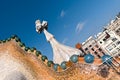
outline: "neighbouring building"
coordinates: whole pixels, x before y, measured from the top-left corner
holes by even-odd
[[[115,56],[120,55],[120,12],[113,21],[112,19],[111,22],[104,28],[103,32],[98,33],[96,37],[95,38],[95,39],[91,36],[84,42],[81,44],[76,44],[76,48],[80,49],[82,52],[86,54],[91,53],[97,57],[99,57],[99,58],[104,54],[108,54],[113,56],[113,55]]]
[[[118,56],[116,55],[120,54],[120,39],[117,34],[113,31],[111,30],[112,31],[108,30],[105,30],[105,31],[98,33],[97,36],[96,40],[99,45],[105,50],[106,54],[108,54],[112,56]]]
[[[119,37],[120,39],[120,13],[116,16],[115,20],[112,20],[108,26],[105,28],[110,31],[111,31],[111,30],[115,32],[115,35],[116,33]]]
[[[85,53],[86,54],[90,53],[94,55],[95,57],[99,58],[105,54],[105,52],[99,45],[95,39],[91,36],[86,40],[86,41],[82,43],[82,48]]]

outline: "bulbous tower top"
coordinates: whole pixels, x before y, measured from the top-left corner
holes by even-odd
[[[36,27],[36,31],[39,33],[41,33],[45,28],[47,30],[48,29],[48,25],[47,21],[43,21],[42,24],[40,20],[36,20],[35,23]]]

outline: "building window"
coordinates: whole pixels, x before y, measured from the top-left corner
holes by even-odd
[[[106,41],[105,37],[103,40],[104,41]]]
[[[93,47],[91,50],[94,51]]]
[[[114,44],[111,45],[115,48],[117,46]]]
[[[105,40],[106,40],[111,37],[110,36],[107,32],[106,32]]]
[[[118,38],[112,38],[112,40],[114,43],[117,39]]]
[[[120,31],[120,28],[116,29],[119,31]]]
[[[89,45],[89,47],[92,47],[92,45]]]
[[[96,50],[94,53],[97,54]]]
[[[102,52],[103,55],[106,55],[104,54],[106,53]]]
[[[119,45],[120,43],[120,41],[119,41],[115,44]]]
[[[96,55],[100,58],[102,57],[100,55]]]
[[[117,51],[113,51],[113,55],[117,54]]]
[[[106,49],[109,51],[111,51],[113,48],[113,46],[108,46]]]
[[[119,30],[117,30],[116,33],[119,33]]]
[[[118,53],[120,50],[120,48],[117,48]]]
[[[95,55],[98,55],[96,56],[100,58],[101,57],[95,50],[94,54],[95,52]]]
[[[85,48],[85,51],[89,50],[87,49],[89,48]]]
[[[96,48],[98,48],[98,45],[95,45]]]
[[[101,40],[100,43],[101,44],[102,44]]]
[[[120,30],[120,28],[117,29]]]
[[[102,49],[100,48],[97,50],[102,51]]]

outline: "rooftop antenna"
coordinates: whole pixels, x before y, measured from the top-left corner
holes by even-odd
[[[57,64],[60,64],[64,61],[69,61],[70,57],[74,54],[79,55],[83,55],[83,53],[79,50],[75,48],[70,47],[62,44],[57,41],[52,34],[47,31],[48,25],[47,21],[43,21],[41,24],[40,20],[36,20],[35,25],[36,23],[36,30],[39,34],[40,33],[43,31],[45,35],[47,41],[50,43],[53,50],[53,62]]]

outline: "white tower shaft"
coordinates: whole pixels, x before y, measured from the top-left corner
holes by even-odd
[[[53,51],[53,59],[54,63],[61,64],[61,62],[66,61],[68,61],[73,54],[80,55],[80,53],[83,53],[79,50],[74,48],[68,47],[70,46],[66,46],[62,44],[61,44],[55,39],[53,35],[48,32],[46,32],[48,31],[44,29],[44,33],[46,37],[47,41],[49,41],[52,47]]]

